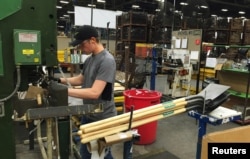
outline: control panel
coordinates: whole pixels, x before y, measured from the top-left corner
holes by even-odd
[[[41,36],[40,31],[32,30],[25,30],[15,29],[14,32],[14,45],[15,63],[17,65],[36,65],[41,64]]]

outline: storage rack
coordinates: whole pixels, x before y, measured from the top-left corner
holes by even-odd
[[[231,68],[223,68],[220,70],[216,71],[216,77],[219,81],[220,84],[227,85],[231,86],[231,89],[229,91],[231,95],[239,98],[243,98],[244,99],[244,103],[243,106],[239,106],[231,107],[236,110],[242,112],[242,116],[241,120],[238,120],[239,123],[244,124],[249,123],[249,119],[247,118],[246,117],[248,110],[250,107],[246,106],[248,105],[249,93],[250,75],[250,71],[248,67],[248,70],[235,69]],[[212,46],[207,46],[213,48],[215,47],[220,48],[218,47],[224,48],[226,47],[234,49],[245,48],[249,48],[250,50],[250,45],[210,45]],[[250,67],[249,63],[248,66],[249,67]]]
[[[244,20],[241,18],[235,18],[228,20],[230,19],[224,18],[217,19],[213,17],[211,18],[205,20],[206,27],[205,24],[202,28],[204,29],[204,36],[203,41],[216,44],[217,45],[246,45],[250,43],[250,41],[248,37],[250,31],[249,22],[248,20]]]
[[[181,21],[181,17],[177,15],[168,15],[164,13],[159,13],[154,16],[152,16],[151,24],[149,26],[150,33],[149,37],[149,41],[150,43],[165,44],[171,44],[172,35],[172,31],[181,29],[182,22]]]
[[[250,44],[250,20],[248,19],[244,21],[244,25],[243,36],[243,45],[247,45]]]
[[[118,16],[117,17],[117,24],[116,28],[117,32],[116,39],[116,51],[117,67],[118,65],[117,70],[124,72],[125,72],[125,82],[124,84],[126,89],[133,86],[137,85],[139,83],[134,83],[135,71],[135,43],[139,42],[144,43],[146,43],[148,39],[147,34],[148,36],[148,18],[146,13],[142,12],[136,12],[130,11]]]
[[[230,22],[229,38],[229,42],[227,43],[231,44],[234,44],[241,45],[242,43],[243,26],[243,20],[240,18],[233,18],[235,19],[231,19]]]
[[[212,18],[210,19],[206,19],[211,21],[210,26],[209,26],[206,28],[204,28],[204,36],[203,41],[216,44],[228,44],[229,34],[230,24],[228,20],[229,19],[224,18],[222,19],[218,19]]]
[[[226,76],[227,77],[231,77],[232,82],[234,82],[230,85],[234,84],[233,85],[239,86],[236,90],[234,89],[235,87],[230,90],[229,91],[232,96],[236,96],[237,97],[245,99],[243,105],[241,105],[233,106],[232,108],[242,112],[242,119],[238,121],[240,123],[244,125],[244,124],[249,123],[249,118],[247,118],[247,111],[249,108],[248,104],[249,94],[249,88],[250,76],[250,72],[248,71],[241,71],[230,69],[225,69],[227,70],[222,70],[221,69],[220,74],[217,75],[221,80],[222,76],[224,80]],[[245,79],[247,80],[244,80],[245,90],[246,91],[242,91],[240,88],[239,90],[240,86],[239,83],[243,81],[235,81],[235,77],[237,77],[237,79]],[[222,85],[224,82],[226,83],[229,81],[223,81]],[[237,84],[238,82],[238,85]]]
[[[149,44],[158,44],[167,48],[170,48],[172,35],[171,35],[173,30],[177,30],[181,29],[182,24],[180,15],[167,15],[162,12],[155,15],[150,15],[143,12],[138,12],[130,11],[117,17],[116,47],[116,51],[117,69],[121,71],[125,71],[126,76],[127,79],[125,79],[125,86],[127,89],[132,82],[134,74],[133,73],[135,69],[135,61],[139,59],[142,60],[146,60],[150,61],[153,57],[150,50],[150,55],[142,54],[136,54],[136,43]],[[156,54],[155,58],[161,66],[162,56],[161,51],[156,50]],[[125,45],[128,48],[125,51]],[[140,76],[145,76],[144,74]]]

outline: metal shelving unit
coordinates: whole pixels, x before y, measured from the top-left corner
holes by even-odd
[[[249,95],[250,75],[250,65],[249,61],[247,67],[249,68],[246,70],[239,69],[235,68],[223,69],[216,72],[216,76],[219,80],[221,85],[222,84],[231,86],[231,88],[229,91],[231,95],[236,97],[244,99],[244,103],[245,104],[241,105],[232,106],[232,108],[238,111],[242,112],[242,117],[238,122],[244,125],[245,124],[250,122],[250,109],[248,101]],[[214,45],[211,47],[219,47],[238,48],[250,48],[250,46],[248,45],[243,45],[245,46],[239,45]],[[247,59],[248,61],[250,60],[248,59]],[[249,118],[248,116],[249,113]]]
[[[146,43],[148,39],[147,35],[148,31],[148,18],[146,13],[142,12],[135,12],[131,11],[121,14],[123,15],[117,16],[117,25],[116,46],[116,58],[119,58],[117,65],[117,70],[125,73],[123,83],[126,89],[132,86],[136,86],[136,83],[134,83],[135,71],[135,43],[139,42],[142,43]]]

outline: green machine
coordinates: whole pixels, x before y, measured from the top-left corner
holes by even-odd
[[[38,67],[45,66],[49,68],[57,65],[57,41],[56,37],[57,33],[56,28],[56,21],[57,17],[56,10],[56,0],[1,0],[0,3],[1,8],[0,13],[0,150],[1,158],[6,159],[16,159],[15,138],[14,126],[12,118],[13,112],[13,107],[12,96],[18,91],[24,91],[28,89],[28,84],[34,81],[34,75],[31,73],[37,71]]]

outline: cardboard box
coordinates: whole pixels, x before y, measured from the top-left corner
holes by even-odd
[[[248,125],[249,126],[244,126],[230,129],[222,131],[211,133],[208,134],[203,136],[202,142],[201,159],[208,159],[208,143],[214,143],[219,142],[224,143],[235,142],[240,143],[238,142],[250,143],[250,134],[249,136],[250,130],[250,126]]]
[[[246,85],[248,82],[248,75],[249,74],[240,72],[234,71],[217,71],[217,78],[218,80],[219,78],[220,84],[230,86],[230,89],[239,92],[246,92]]]
[[[88,150],[91,151],[95,149],[98,149],[99,156],[100,155],[102,154],[104,149],[105,149],[105,147],[111,146],[111,145],[123,142],[132,140],[133,136],[133,132],[132,131],[128,131],[126,132],[122,132],[108,136],[104,137],[104,139],[101,139],[97,141],[99,142],[95,142],[95,141],[87,143]]]
[[[41,95],[43,95],[44,91],[41,87],[31,86],[33,85],[29,86],[27,93],[25,97],[25,99],[36,99],[38,94]]]

